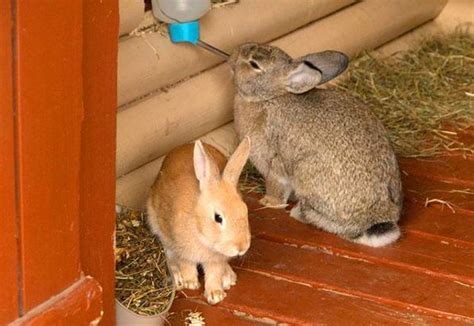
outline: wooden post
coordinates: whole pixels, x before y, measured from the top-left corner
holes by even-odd
[[[4,325],[18,317],[18,291],[17,276],[19,272],[17,253],[15,191],[14,134],[13,80],[12,41],[12,28],[11,5],[10,1],[0,1],[0,8],[0,129],[0,208],[1,212],[0,221],[0,229],[2,234],[0,238],[0,260],[4,268],[0,268],[0,324]]]
[[[114,304],[115,300],[115,263],[113,250],[115,223],[115,154],[116,132],[116,106],[117,102],[116,89],[118,33],[118,8],[117,1],[109,0],[105,1],[84,1],[83,42],[83,93],[84,117],[82,125],[81,170],[80,240],[81,263],[84,272],[98,280],[103,289],[104,313],[101,325],[113,325],[115,320]]]
[[[11,322],[15,325],[80,325],[99,323],[111,326],[114,322],[114,269],[113,236],[114,231],[116,70],[118,25],[118,2],[112,0],[94,1],[7,1],[0,2],[0,172],[0,204],[2,215],[0,219],[0,262],[0,325]]]
[[[22,285],[21,291],[24,313],[65,289],[81,277],[79,246],[79,186],[81,121],[83,116],[82,93],[82,0],[66,1],[14,1],[16,17],[15,41],[16,47],[15,65],[16,83],[14,91],[16,98],[17,175],[20,253]]]

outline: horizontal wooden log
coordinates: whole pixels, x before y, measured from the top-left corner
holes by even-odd
[[[293,1],[283,0],[241,0],[238,4],[215,9],[211,11],[201,19],[201,36],[204,41],[229,51],[237,45],[248,41],[267,42],[281,36],[352,3],[355,0],[298,0],[297,6]],[[168,36],[158,33],[152,33],[137,37],[132,37],[119,43],[118,73],[118,102],[119,106],[150,93],[164,86],[172,84],[186,77],[197,73],[219,63],[222,59],[204,50],[189,44],[174,44],[169,41]]]
[[[119,34],[120,36],[128,34],[136,28],[137,28],[140,23],[144,17],[145,9],[145,1],[141,0],[119,0],[119,15],[120,19]]]
[[[165,92],[159,93],[119,113],[117,121],[117,175],[121,176],[163,155],[176,146],[187,142],[231,121],[232,114],[233,87],[228,66],[223,64],[179,84]],[[386,1],[382,7],[379,0],[368,0],[354,5],[298,30],[272,43],[284,49],[294,56],[331,48],[353,55],[361,51],[374,48],[391,40],[437,15],[447,1],[443,0],[424,0],[415,2],[408,0]]]
[[[375,51],[374,55],[386,56],[391,55],[397,52],[409,49],[420,42],[422,40],[433,35],[441,33],[450,33],[460,26],[464,28],[472,34],[474,34],[474,28],[473,24],[474,20],[474,4],[472,0],[449,0],[447,4],[435,19],[412,31],[384,45]]]
[[[138,209],[144,209],[147,195],[149,190],[155,179],[161,166],[164,156],[163,156],[118,179],[116,189],[116,200],[119,204]],[[237,137],[232,124],[228,124],[207,134],[200,138],[204,142],[213,145],[224,154],[228,157],[235,149],[238,143]]]

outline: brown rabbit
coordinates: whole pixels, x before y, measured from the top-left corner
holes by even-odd
[[[156,180],[152,187],[147,206],[149,224],[153,232],[158,235],[164,247],[177,289],[199,289],[197,265],[201,264],[205,274],[205,295],[209,303],[214,304],[224,299],[226,290],[236,283],[236,275],[228,263],[229,258],[243,255],[250,247],[250,234],[248,220],[248,210],[237,189],[239,177],[250,151],[250,139],[245,137],[228,162],[223,154],[210,145],[196,141],[194,145],[190,144],[181,146],[171,151],[166,157]]]
[[[386,245],[398,239],[400,235],[398,223],[402,204],[401,185],[397,161],[383,126],[371,110],[351,95],[337,90],[312,89],[316,86],[334,78],[346,69],[349,60],[343,53],[332,51],[310,54],[294,60],[281,49],[272,46],[249,43],[241,46],[233,52],[229,61],[233,71],[236,93],[234,105],[235,126],[240,137],[250,136],[252,143],[250,160],[265,178],[267,195],[260,201],[267,206],[280,206],[285,204],[292,193],[299,202],[291,212],[291,216],[306,223],[311,223],[327,231],[335,233],[346,239],[374,247]]]

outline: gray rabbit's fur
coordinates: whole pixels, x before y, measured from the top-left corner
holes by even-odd
[[[235,126],[239,137],[250,136],[252,143],[250,160],[265,178],[266,194],[261,203],[269,206],[286,205],[289,196],[293,194],[299,203],[291,210],[291,216],[301,221],[312,224],[349,240],[371,246],[382,246],[399,239],[400,231],[397,224],[400,215],[402,203],[401,182],[396,158],[383,126],[371,110],[351,95],[342,91],[325,89],[314,89],[314,87],[335,77],[346,69],[348,61],[344,54],[333,51],[321,52],[294,59],[280,49],[272,46],[249,43],[241,46],[234,51],[229,61],[233,71],[236,90],[234,109]]]

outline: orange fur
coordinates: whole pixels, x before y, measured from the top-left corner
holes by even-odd
[[[246,252],[250,244],[250,235],[248,223],[247,208],[237,190],[237,180],[247,159],[249,151],[249,140],[245,139],[228,162],[222,153],[210,145],[200,143],[183,145],[170,152],[165,159],[150,194],[147,205],[149,226],[159,236],[164,246],[177,287],[194,289],[199,287],[196,265],[201,263],[205,272],[205,289],[208,302],[213,303],[221,301],[225,295],[224,290],[235,284],[236,276],[227,262],[229,258]],[[218,223],[213,219],[216,212],[223,217],[223,224]],[[197,156],[205,163],[196,168],[194,163]],[[204,171],[205,180],[197,180],[198,171]]]

